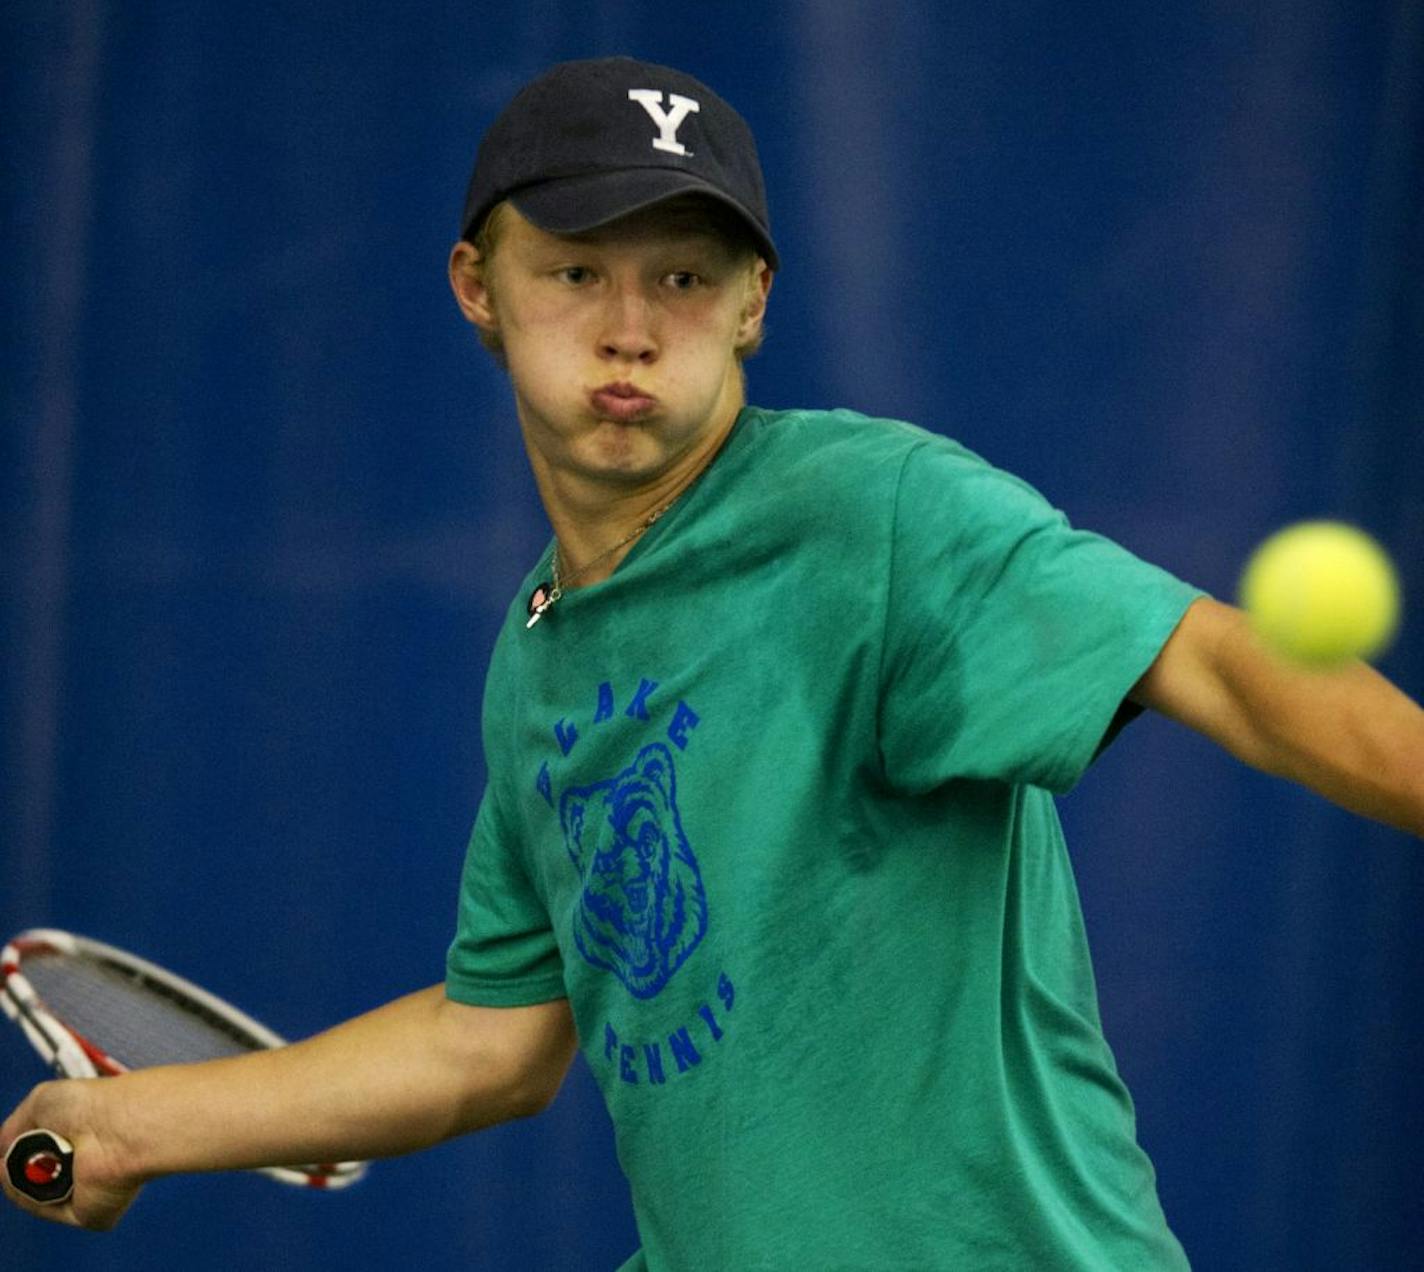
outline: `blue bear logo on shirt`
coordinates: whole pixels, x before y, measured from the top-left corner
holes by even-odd
[[[656,742],[641,749],[632,765],[610,779],[563,792],[559,814],[568,852],[583,881],[574,934],[578,949],[591,965],[614,972],[636,999],[655,997],[702,939],[707,927],[707,903],[697,859],[682,828],[676,802],[676,781],[672,755],[666,746]]]

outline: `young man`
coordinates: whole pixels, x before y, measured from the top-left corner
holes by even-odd
[[[671,69],[611,58],[557,67],[518,95],[482,145],[449,273],[460,308],[507,367],[531,464],[556,537],[512,607],[490,665],[483,729],[490,778],[472,836],[446,982],[278,1053],[37,1089],[0,1129],[0,1145],[35,1125],[64,1133],[78,1149],[75,1198],[48,1217],[102,1228],[115,1222],[146,1179],[177,1171],[397,1154],[544,1107],[581,1045],[610,1105],[644,1243],[630,1268],[1170,1269],[1187,1263],[1166,1223],[1099,1020],[1073,881],[1052,801],[1142,706],[1186,722],[1261,769],[1297,779],[1353,810],[1424,835],[1424,712],[1362,664],[1326,678],[1285,667],[1258,646],[1238,613],[1065,521],[1028,488],[952,443],[911,426],[846,414],[747,407],[740,360],[759,340],[776,260],[753,142],[741,118],[705,86]]]

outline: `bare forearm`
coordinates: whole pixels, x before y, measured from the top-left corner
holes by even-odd
[[[532,1112],[552,1097],[571,1055],[572,1031],[566,1024],[566,1004],[517,1009],[479,1009],[452,1004],[437,986],[396,1001],[306,1041],[282,1049],[196,1065],[162,1067],[41,1092],[36,1095],[76,1119],[81,1134],[92,1129],[110,1169],[136,1181],[172,1173],[389,1156],[419,1149],[461,1133]]]
[[[1371,668],[1359,662],[1328,672],[1310,670],[1288,662],[1261,644],[1241,611],[1208,599],[1193,605],[1149,672],[1132,691],[1134,699],[1202,732],[1242,760],[1262,770],[1297,782],[1349,810],[1424,838],[1424,709]]]
[[[1314,673],[1284,665],[1271,679],[1247,678],[1247,695],[1254,695],[1264,746],[1256,762],[1263,769],[1302,784],[1343,808],[1424,838],[1424,710],[1368,665],[1355,663],[1337,671]]]
[[[406,997],[309,1040],[279,1050],[199,1065],[146,1070],[105,1085],[102,1092],[114,1109],[113,1122],[141,1175],[392,1155],[421,1148],[464,1130],[509,1116],[497,1095],[484,1107],[479,1086],[471,1082],[438,1025],[444,995],[437,988]]]

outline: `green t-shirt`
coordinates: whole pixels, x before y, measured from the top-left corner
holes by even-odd
[[[490,665],[483,727],[489,777],[467,858],[446,991],[459,1002],[506,1006],[569,997],[583,1049],[609,1105],[643,1243],[628,1269],[1154,1270],[1187,1266],[1159,1208],[1151,1164],[1136,1143],[1133,1108],[1103,1038],[1075,886],[1054,805],[1131,713],[1122,702],[1199,593],[1100,537],[1076,531],[1032,490],[954,443],[909,425],[844,413],[745,411],[716,461],[602,583],[567,594],[530,630],[524,599],[547,570],[547,555],[511,608]]]

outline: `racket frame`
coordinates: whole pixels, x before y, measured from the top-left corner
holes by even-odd
[[[19,933],[0,950],[0,1010],[19,1026],[37,1053],[60,1078],[91,1078],[117,1076],[129,1069],[93,1041],[68,1026],[49,1009],[24,974],[23,963],[27,956],[48,953],[92,961],[175,1003],[250,1051],[273,1049],[287,1045],[285,1039],[223,999],[159,965],[101,941],[57,929],[38,928]],[[346,1187],[363,1176],[368,1165],[360,1160],[305,1166],[267,1166],[255,1171],[286,1184],[328,1190]]]

